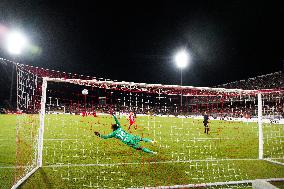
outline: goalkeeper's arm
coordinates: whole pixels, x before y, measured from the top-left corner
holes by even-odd
[[[117,118],[114,114],[112,114],[118,127],[122,127],[121,126]]]
[[[98,132],[94,132],[96,136],[100,137],[101,138],[106,139],[114,137],[115,133],[114,135],[114,132],[111,133],[107,135],[102,135]]]

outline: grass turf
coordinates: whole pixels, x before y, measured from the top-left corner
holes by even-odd
[[[184,119],[169,117],[162,117],[146,116],[137,118],[138,129],[131,128],[132,134],[156,140],[157,144],[153,145],[148,143],[141,142],[142,146],[158,152],[158,155],[153,155],[134,150],[115,139],[100,139],[92,133],[97,130],[103,134],[111,133],[110,124],[114,122],[111,116],[86,117],[65,115],[46,115],[45,125],[43,159],[43,167],[24,183],[21,188],[82,188],[86,187],[108,188],[172,185],[180,185],[198,183],[245,180],[260,178],[275,178],[284,176],[284,166],[277,165],[258,160],[258,128],[256,123],[251,123],[216,121],[210,121],[210,135],[205,134],[201,120],[191,119]],[[17,154],[21,161],[15,161],[16,144],[15,139],[15,115],[0,116],[1,138],[5,139],[1,148],[5,153],[0,159],[1,165],[25,165],[28,160],[33,158],[32,139],[36,138],[36,132],[38,128],[38,116],[30,115],[20,118],[23,124],[20,128],[19,135],[21,139],[16,150],[22,153]],[[265,147],[265,156],[277,158],[283,156],[283,145],[277,137],[283,135],[283,125],[264,125]],[[14,169],[2,168],[0,172],[0,178],[8,177],[11,179],[1,179],[0,184],[6,188],[10,185]],[[124,116],[120,121],[123,128],[127,130],[128,123]],[[240,184],[237,188],[247,187]]]
[[[10,167],[15,165],[16,155],[15,157],[16,151],[16,116],[14,115],[1,115],[0,113],[0,167]],[[14,173],[14,169],[12,168],[0,168],[0,188],[10,188],[12,183],[13,183]]]

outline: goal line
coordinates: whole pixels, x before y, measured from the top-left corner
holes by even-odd
[[[48,167],[85,167],[100,166],[104,167],[111,166],[133,165],[136,165],[148,163],[149,164],[162,164],[179,163],[183,163],[202,162],[206,162],[225,161],[263,161],[257,158],[239,158],[237,159],[213,159],[195,160],[177,161],[156,161],[158,162],[152,161],[137,162],[127,163],[121,163],[103,164],[98,163],[94,164],[62,164],[44,165],[42,167],[50,168]],[[31,166],[0,166],[0,169],[5,169],[20,168],[24,168],[29,167]],[[284,163],[277,162],[270,159],[262,159],[265,161],[276,164],[283,165],[284,165]],[[283,159],[281,158],[275,158],[278,159]]]
[[[137,162],[125,163],[120,163],[102,164],[65,164],[61,164],[45,165],[41,166],[44,167],[84,167],[101,166],[105,167],[109,166],[113,166],[132,165],[138,165],[147,163],[148,164],[162,164],[179,163],[183,163],[202,162],[207,162],[226,161],[259,161],[259,159],[257,158],[243,158],[238,159],[213,159],[195,160],[177,161],[156,161],[158,162],[152,161]]]

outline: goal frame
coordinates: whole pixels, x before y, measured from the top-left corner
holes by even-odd
[[[18,181],[17,183],[12,186],[12,189],[16,189],[41,167],[43,166],[42,157],[43,159],[43,147],[44,143],[43,143],[45,123],[44,118],[45,120],[46,89],[47,91],[48,82],[64,82],[82,85],[90,86],[95,83],[97,85],[107,85],[111,88],[118,85],[125,85],[131,88],[136,84],[135,83],[127,82],[99,81],[95,80],[67,79],[65,78],[58,78],[42,77],[42,89],[40,109],[40,124],[38,137],[37,160],[37,166]],[[258,103],[257,102],[258,110],[258,130],[259,137],[258,160],[266,160],[272,163],[277,163],[279,162],[274,162],[263,158],[263,139],[262,116],[262,95],[268,91],[262,90],[252,90],[232,89],[218,88],[198,87],[186,86],[168,85],[152,84],[138,83],[137,86],[143,88],[147,88],[145,89],[151,88],[158,87],[156,88],[163,87],[168,88],[175,91],[180,90],[187,89],[200,90],[219,91],[223,93],[227,93],[252,94],[257,95]],[[230,182],[230,184],[237,184],[241,181],[236,181],[234,182]],[[222,183],[227,185],[227,182]],[[280,163],[282,166],[284,164]]]

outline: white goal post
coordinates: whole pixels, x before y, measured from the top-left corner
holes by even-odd
[[[38,149],[37,162],[37,166],[29,172],[12,186],[12,189],[16,189],[17,188],[24,182],[41,167],[42,167],[42,156],[43,146],[44,128],[45,109],[46,98],[47,80],[46,78],[43,78],[42,89],[41,101],[40,118],[40,125],[38,133]]]
[[[258,125],[259,131],[258,129],[259,133],[259,159],[262,160],[263,158],[263,135],[262,120],[262,98],[261,93],[259,93],[257,94],[258,100]]]

